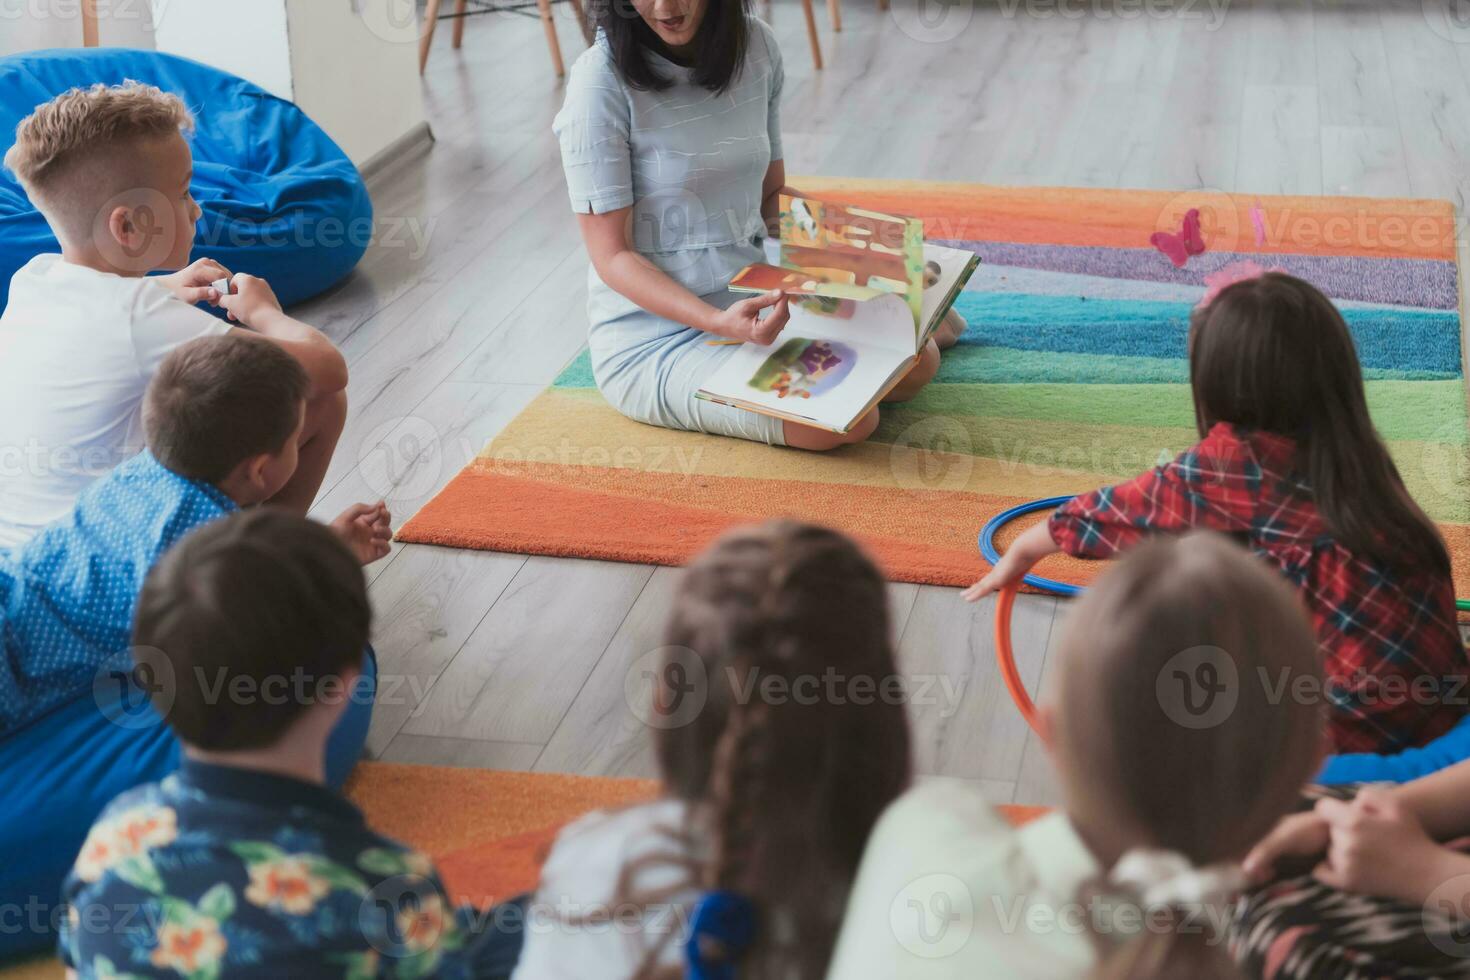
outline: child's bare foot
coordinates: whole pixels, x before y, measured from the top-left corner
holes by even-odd
[[[331,522],[331,526],[363,565],[368,565],[390,553],[392,536],[391,515],[383,500],[375,504],[354,504]]]
[[[933,338],[941,351],[947,350],[956,344],[967,328],[967,322],[956,310],[950,309],[934,332]]]

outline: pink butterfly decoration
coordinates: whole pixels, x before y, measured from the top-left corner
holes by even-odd
[[[1236,283],[1256,278],[1271,272],[1284,272],[1278,267],[1264,268],[1254,261],[1244,260],[1233,263],[1205,276],[1204,281],[1208,289],[1196,308],[1203,308],[1209,305],[1222,290]]]
[[[1149,241],[1157,250],[1167,257],[1176,268],[1184,268],[1190,256],[1202,254],[1206,248],[1200,229],[1200,215],[1198,209],[1191,208],[1184,215],[1180,233],[1156,232],[1151,235]]]

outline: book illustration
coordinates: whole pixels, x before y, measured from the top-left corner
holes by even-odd
[[[783,195],[781,199],[781,265],[823,285],[842,284],[902,295],[918,325],[921,315],[924,262],[922,222],[914,218],[893,216],[853,206]]]
[[[795,302],[805,310],[816,315],[840,319],[851,319],[856,311],[856,301],[849,299],[842,299],[835,297],[818,295],[798,298]]]
[[[755,391],[775,393],[779,399],[790,397],[808,399],[819,396],[833,389],[851,372],[856,363],[857,353],[853,348],[836,341],[792,338],[787,340],[764,361],[747,383]]]
[[[942,274],[942,268],[938,262],[933,260],[928,260],[924,266],[923,288],[927,289],[937,284]]]
[[[832,281],[824,279],[808,270],[788,268],[761,263],[744,267],[732,277],[728,288],[738,291],[762,292],[778,289],[794,297],[817,298],[834,302],[817,305],[823,312],[836,313],[840,300],[866,300],[882,295],[886,291],[841,281]]]
[[[833,432],[847,432],[893,389],[917,360],[931,335],[947,343],[964,331],[964,321],[951,307],[980,258],[972,252],[923,242],[920,219],[885,215],[864,208],[783,195],[781,199],[780,258],[739,270],[728,287],[739,292],[782,292],[789,297],[790,319],[779,339],[768,345],[740,344],[695,394],[702,399]]]

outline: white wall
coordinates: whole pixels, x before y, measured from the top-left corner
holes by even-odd
[[[80,0],[0,0],[0,56],[38,49],[81,46],[82,38]],[[97,0],[100,43],[106,46],[154,48],[152,14],[149,0]]]
[[[280,97],[294,101],[331,135],[355,163],[362,165],[425,122],[417,60],[418,21],[415,0],[97,0],[102,45],[153,48],[202,61],[243,77]],[[50,47],[72,47],[81,45],[80,0],[0,0],[0,55]]]
[[[297,103],[322,125],[359,166],[425,122],[417,58],[418,22],[414,0],[287,0],[291,66]]]
[[[244,78],[281,98],[294,100],[288,44],[286,0],[152,0],[156,24],[155,33],[157,49],[202,61]]]

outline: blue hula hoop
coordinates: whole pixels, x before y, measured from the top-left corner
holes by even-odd
[[[1072,496],[1058,496],[1036,500],[1015,506],[996,515],[985,524],[980,533],[978,541],[982,555],[993,567],[1000,559],[1000,554],[994,546],[994,538],[999,529],[1017,517],[1040,510],[1055,508],[1070,500]],[[1064,596],[1080,595],[1084,590],[1082,586],[1050,579],[1028,573],[1022,580],[1026,585]],[[1457,599],[1455,604],[1458,611],[1470,611],[1470,600]]]
[[[994,544],[994,537],[1001,527],[1017,517],[1040,510],[1053,509],[1073,498],[1070,494],[1036,500],[1010,508],[992,517],[981,530],[978,541],[982,556],[993,566],[998,563],[1001,557]],[[1023,579],[1024,584],[1063,596],[1073,596],[1081,594],[1084,590],[1082,586],[1050,579],[1032,574],[1026,574]]]

